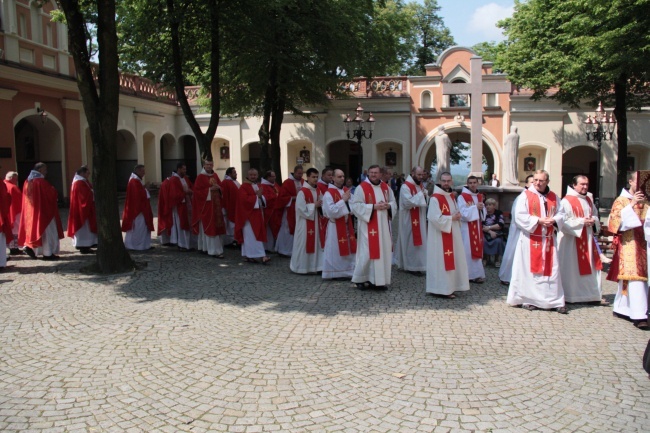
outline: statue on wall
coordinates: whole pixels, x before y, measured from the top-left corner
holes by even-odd
[[[441,173],[450,171],[450,155],[451,151],[452,143],[449,137],[445,131],[444,125],[439,126],[439,132],[435,138],[436,152],[437,166],[436,181],[439,181]]]
[[[519,186],[518,173],[518,150],[520,137],[517,132],[519,128],[513,126],[510,133],[506,137],[504,144],[503,159],[503,171],[502,184],[504,187]]]

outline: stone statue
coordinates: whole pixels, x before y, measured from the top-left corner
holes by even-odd
[[[437,166],[436,181],[439,181],[441,173],[450,171],[450,155],[452,143],[448,135],[446,134],[444,125],[439,126],[439,132],[435,138],[436,152]]]
[[[519,186],[518,173],[518,150],[520,137],[517,132],[519,128],[513,126],[510,133],[507,136],[504,143],[503,162],[503,167],[502,186],[505,187]]]

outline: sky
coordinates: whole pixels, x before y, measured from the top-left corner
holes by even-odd
[[[450,30],[457,45],[470,47],[480,42],[489,41],[500,41],[504,39],[500,29],[495,26],[497,22],[512,15],[514,4],[514,0],[438,0],[438,4],[441,8],[440,12],[445,24]]]

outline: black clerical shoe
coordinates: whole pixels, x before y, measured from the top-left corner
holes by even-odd
[[[18,248],[11,248],[10,251],[10,255],[24,255],[25,253]]]
[[[24,251],[29,257],[33,259],[37,259],[37,257],[33,249],[31,248],[26,246],[25,248],[24,246]]]
[[[49,261],[55,261],[60,259],[60,257],[56,255],[53,254],[49,256],[44,256],[43,255],[42,260]]]
[[[360,290],[366,290],[366,288],[365,283],[356,283],[356,288]]]
[[[563,307],[559,307],[555,310],[560,314],[568,314],[568,309],[564,306]]]

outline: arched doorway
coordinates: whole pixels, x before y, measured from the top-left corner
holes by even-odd
[[[182,159],[186,164],[187,170],[187,175],[193,182],[196,178],[197,174],[197,164],[198,160],[197,155],[197,141],[195,137],[190,135],[184,135],[179,138],[179,146],[182,150],[183,154]]]
[[[261,169],[260,159],[261,155],[261,146],[259,142],[251,142],[243,146],[242,151],[242,170],[240,176],[242,179],[246,177],[249,169],[254,168],[260,171]]]
[[[164,134],[160,140],[161,171],[161,181],[170,176],[172,171],[176,170],[177,163],[183,159],[182,147],[179,144],[177,147],[175,138],[170,134]]]
[[[116,182],[117,190],[121,192],[125,192],[131,174],[137,162],[137,146],[135,138],[132,133],[127,130],[120,130],[117,132],[116,145],[117,154],[116,161]]]
[[[22,119],[14,126],[14,135],[16,150],[16,162],[20,186],[26,180],[34,166],[38,162],[46,163],[48,167],[47,180],[57,189],[59,201],[63,202],[64,194],[63,163],[61,130],[58,124],[52,119],[46,119],[38,115],[32,115]]]
[[[346,176],[352,178],[355,184],[361,173],[360,169],[362,161],[362,156],[360,152],[359,146],[356,142],[349,140],[338,140],[329,144],[329,166],[335,169],[339,169],[343,170]]]
[[[563,154],[562,167],[562,190],[560,195],[564,196],[568,185],[570,185],[574,176],[579,175],[586,175],[589,180],[589,192],[595,193],[598,178],[597,173],[597,162],[598,154],[597,150],[592,147],[583,145],[574,147]]]
[[[470,130],[466,128],[458,129],[448,128],[446,131],[452,143],[452,154],[450,171],[454,180],[454,185],[464,185],[471,170],[471,137]],[[424,162],[422,166],[425,170],[430,172],[435,180],[437,173],[437,167],[435,137],[433,137],[428,144],[428,149],[424,155]],[[495,169],[495,158],[491,149],[487,143],[483,141],[482,146],[483,160],[482,169],[483,173],[492,173]]]

